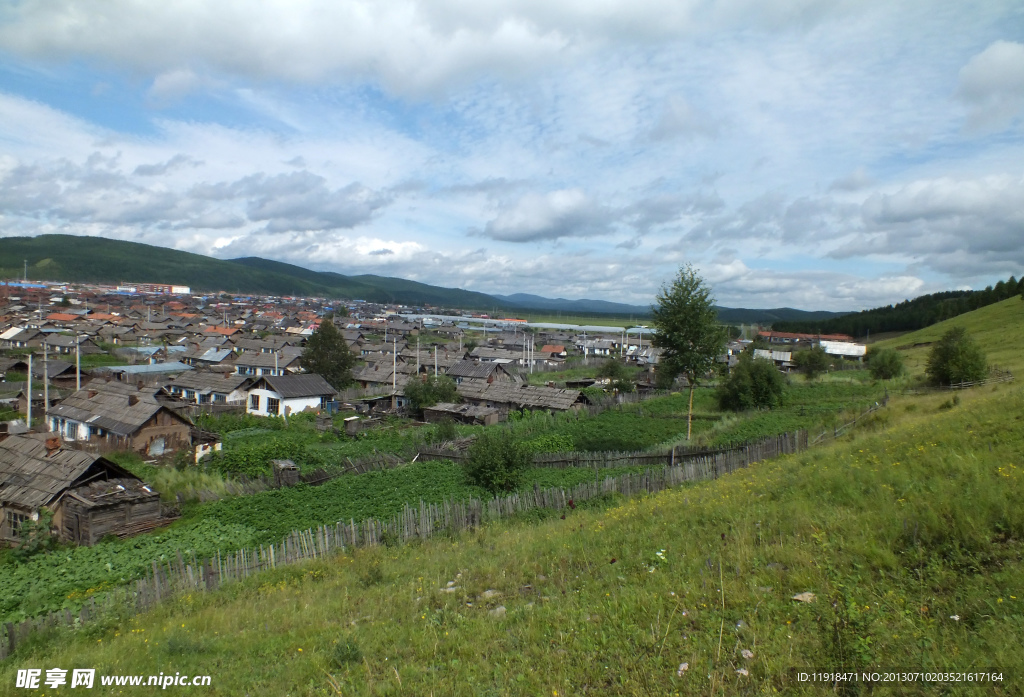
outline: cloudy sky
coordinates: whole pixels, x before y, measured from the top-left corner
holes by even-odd
[[[227,258],[254,255],[342,273],[375,273],[488,292],[603,299],[645,305],[685,262],[695,264],[724,306],[849,310],[875,306],[937,290],[982,286],[1024,270],[1024,5],[1018,0],[973,3],[939,0],[187,0],[149,3],[133,0],[4,0],[0,6],[0,236],[70,233],[133,240]]]

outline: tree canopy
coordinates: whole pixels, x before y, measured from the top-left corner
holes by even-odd
[[[409,399],[413,410],[418,410],[444,402],[458,402],[457,386],[453,379],[445,375],[435,377],[431,376],[424,380],[414,379],[410,380],[404,389],[405,396]]]
[[[349,349],[344,337],[331,320],[326,320],[321,322],[319,327],[308,339],[300,361],[302,368],[308,372],[319,374],[335,389],[342,389],[352,383],[352,369],[355,363],[355,356]]]
[[[902,355],[897,350],[890,348],[884,348],[886,349],[876,350],[869,349],[867,353],[867,361],[871,374],[873,378],[886,380],[893,379],[902,375],[905,371]]]
[[[963,327],[953,327],[945,333],[932,348],[927,359],[926,373],[933,384],[942,385],[983,380],[987,376],[988,370],[987,360],[980,348]]]
[[[723,327],[719,325],[711,291],[690,264],[681,269],[670,285],[663,286],[656,299],[657,303],[651,310],[657,331],[651,343],[662,349],[662,356],[659,362],[659,372],[666,371],[673,375],[682,375],[686,377],[690,387],[690,402],[687,436],[688,440],[691,432],[693,389],[696,383],[714,368],[716,359],[723,351],[727,335]]]
[[[753,408],[770,409],[782,404],[786,380],[770,359],[754,358],[749,352],[743,352],[740,356],[739,361],[719,388],[717,396],[721,408],[736,411],[741,411]]]
[[[807,380],[812,380],[822,373],[827,371],[831,364],[830,357],[821,346],[816,346],[808,350],[797,352],[793,357],[793,361],[804,373]]]

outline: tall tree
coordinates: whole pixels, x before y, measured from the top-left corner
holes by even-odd
[[[355,363],[355,356],[349,349],[344,337],[331,320],[324,320],[308,339],[299,363],[307,372],[319,374],[335,389],[342,389],[352,382],[352,369]]]
[[[711,291],[690,264],[681,269],[671,285],[663,286],[656,298],[657,304],[651,309],[657,332],[651,342],[663,350],[659,370],[669,370],[673,376],[684,375],[689,386],[689,403],[687,427],[687,440],[691,438],[692,427],[693,393],[696,383],[712,370],[716,359],[723,351],[726,340],[726,331],[719,325]]]

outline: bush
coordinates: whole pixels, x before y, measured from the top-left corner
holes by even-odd
[[[893,379],[902,375],[905,371],[902,355],[894,349],[888,348],[875,351],[869,351],[867,357],[867,361],[871,375],[874,379],[887,380]]]
[[[988,372],[987,360],[982,351],[962,327],[954,327],[947,331],[931,350],[927,362],[926,373],[930,381],[936,385],[945,385],[983,380]]]
[[[435,377],[431,376],[422,381],[418,379],[411,379],[404,389],[405,394],[413,409],[417,411],[441,403],[447,403],[459,401],[456,389],[456,384],[452,378],[442,375]]]
[[[466,475],[471,483],[484,488],[493,493],[507,492],[515,489],[521,482],[525,471],[532,466],[532,453],[512,433],[504,429],[487,429],[479,436],[469,449],[468,458],[463,466]]]
[[[821,346],[817,346],[809,350],[796,353],[793,357],[794,362],[805,374],[806,379],[810,380],[827,371],[831,364],[830,358]]]
[[[786,379],[776,368],[771,360],[760,358],[752,358],[749,353],[741,355],[740,360],[726,381],[718,389],[719,408],[739,411],[755,408],[773,408],[782,404]]]

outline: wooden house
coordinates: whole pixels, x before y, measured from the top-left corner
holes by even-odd
[[[15,545],[20,540],[20,528],[26,521],[37,520],[44,507],[54,513],[51,525],[62,540],[90,546],[109,534],[124,537],[150,530],[169,521],[162,518],[159,495],[138,478],[111,461],[93,454],[63,447],[59,438],[12,435],[0,442],[0,541]]]
[[[184,448],[191,448],[192,421],[175,412],[156,398],[157,388],[146,388],[114,381],[93,380],[88,386],[74,393],[50,409],[47,415],[47,427],[65,439],[83,444],[136,451],[155,457]]]

